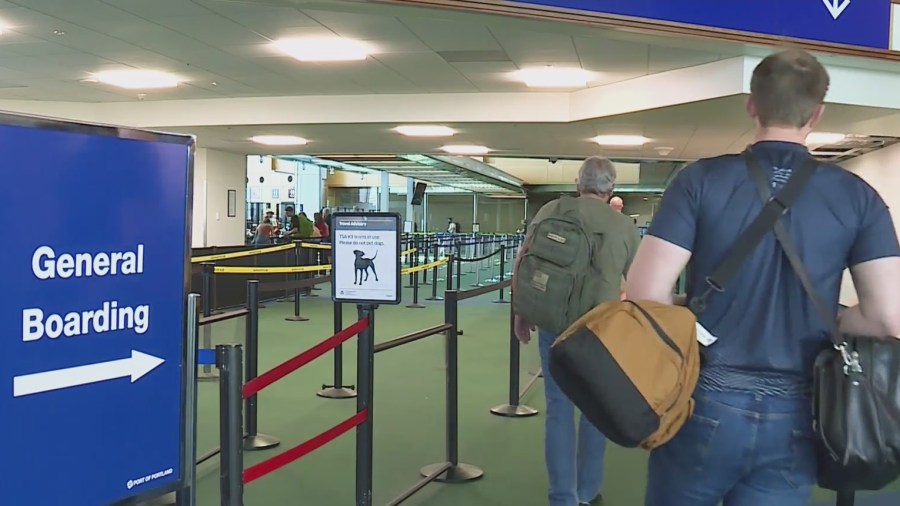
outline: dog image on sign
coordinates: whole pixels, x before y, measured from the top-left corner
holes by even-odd
[[[355,257],[354,266],[355,270],[354,275],[354,285],[362,285],[364,281],[368,281],[369,277],[369,270],[371,270],[376,282],[378,281],[377,271],[376,270],[374,261],[377,256],[377,251],[371,258],[367,258],[365,252],[357,249],[353,251]]]

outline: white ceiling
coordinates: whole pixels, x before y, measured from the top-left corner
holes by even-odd
[[[0,37],[0,99],[15,99],[100,102],[137,100],[137,93],[84,82],[95,71],[129,68],[152,68],[176,73],[188,82],[174,90],[147,92],[145,100],[203,99],[228,97],[526,91],[524,85],[509,80],[507,74],[522,67],[539,65],[576,66],[600,72],[594,86],[705,63],[744,53],[740,46],[714,45],[705,49],[686,49],[675,45],[616,40],[608,30],[566,30],[570,25],[439,10],[333,1],[312,2],[277,0],[0,0],[0,20],[11,28]],[[301,64],[270,49],[269,42],[282,37],[332,34],[359,39],[374,45],[377,54],[363,62],[324,64]]]
[[[276,148],[256,145],[247,139],[260,130],[260,126],[197,127],[181,128],[176,130],[197,134],[200,145],[233,152],[253,154],[327,154],[442,153],[439,149],[444,144],[483,144],[495,150],[490,157],[520,157],[525,156],[575,158],[599,154],[616,158],[691,160],[741,149],[752,140],[753,126],[744,109],[745,96],[735,96],[573,123],[481,123],[449,124],[460,132],[453,137],[436,139],[408,138],[393,132],[395,124],[287,125],[265,126],[266,133],[300,135],[310,140],[308,146]],[[893,135],[900,134],[900,122],[895,121],[896,110],[858,107],[833,104],[828,106],[820,130],[854,134]],[[588,140],[599,134],[636,134],[652,138],[651,142],[640,148],[604,149]],[[655,150],[659,147],[672,147],[672,152],[662,158]],[[864,130],[855,130],[852,126],[864,122],[868,127]]]
[[[598,153],[617,158],[658,159],[657,147],[673,147],[665,159],[688,160],[740,149],[751,140],[751,125],[745,115],[739,81],[719,98],[694,101],[713,96],[703,85],[718,79],[700,65],[728,67],[734,56],[766,54],[767,49],[724,42],[667,38],[564,23],[358,1],[315,0],[0,0],[0,22],[10,27],[0,36],[0,101],[18,100],[19,110],[84,119],[85,112],[66,114],[60,111],[86,103],[118,112],[113,122],[198,134],[199,146],[249,154],[438,153],[442,144],[484,144],[495,150],[491,156],[580,158]],[[332,34],[364,40],[378,49],[365,62],[303,64],[274,52],[269,42],[280,37]],[[510,71],[547,64],[582,67],[598,73],[587,98],[563,102],[547,93],[529,95],[524,85],[509,79]],[[820,130],[864,134],[900,135],[898,110],[831,104]],[[147,92],[139,105],[139,94],[85,81],[94,71],[145,67],[172,72],[186,80],[178,89]],[[453,110],[468,108],[463,120],[445,123],[460,132],[451,139],[411,139],[395,134],[390,119],[415,117],[420,110],[439,110],[445,120]],[[654,140],[642,149],[604,150],[587,140],[600,133],[646,135]],[[259,134],[297,134],[312,141],[303,148],[271,148],[250,143],[249,137]],[[322,103],[311,124],[312,111],[284,121],[271,120],[276,104],[302,103]],[[824,55],[826,63],[893,73],[897,64]],[[635,105],[654,94],[681,106]],[[596,118],[583,121],[555,123],[547,109],[561,117]],[[667,73],[695,72],[694,81],[680,81]],[[525,117],[543,107],[538,119],[514,123],[512,118]],[[346,108],[366,109],[350,121]],[[590,108],[605,99],[605,114]],[[487,121],[470,118],[474,106]],[[429,108],[438,94],[445,103]],[[571,104],[575,111],[546,104]],[[190,117],[164,122],[179,113]],[[464,105],[460,97],[475,97]]]

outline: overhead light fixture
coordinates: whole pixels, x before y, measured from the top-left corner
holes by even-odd
[[[170,88],[176,87],[179,83],[179,79],[173,75],[164,72],[152,70],[119,70],[115,71],[102,71],[93,75],[98,82],[127,89],[147,89]]]
[[[447,145],[440,148],[444,151],[450,154],[461,155],[481,155],[489,153],[492,150],[487,147],[478,145]]]
[[[456,131],[449,127],[437,125],[403,125],[395,128],[394,130],[402,135],[414,137],[443,137],[455,135]]]
[[[599,135],[591,139],[594,142],[602,146],[620,146],[625,147],[638,146],[642,146],[651,140],[643,136],[635,135]]]
[[[369,47],[360,41],[338,37],[312,37],[306,38],[284,39],[274,42],[274,47],[285,54],[303,62],[322,62],[355,61],[365,60],[370,53]]]
[[[818,132],[812,132],[807,137],[806,142],[810,145],[821,145],[832,144],[840,142],[846,138],[845,134],[838,133]]]
[[[513,73],[515,78],[525,83],[528,87],[537,88],[573,88],[586,87],[591,77],[591,73],[580,68],[559,68],[548,66],[547,67],[524,69]]]
[[[284,135],[259,135],[250,138],[251,141],[260,144],[274,146],[283,146],[306,145],[309,141],[303,137]]]

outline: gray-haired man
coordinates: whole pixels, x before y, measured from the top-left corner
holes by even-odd
[[[545,455],[550,484],[549,501],[551,506],[573,506],[598,502],[603,479],[603,461],[607,439],[583,416],[576,434],[574,405],[560,389],[549,373],[548,361],[550,348],[557,336],[551,330],[539,329],[540,352],[543,370],[547,408],[545,423]],[[592,157],[584,161],[579,171],[577,183],[578,197],[573,201],[585,229],[594,233],[591,239],[593,268],[599,277],[599,292],[593,302],[600,303],[619,299],[622,277],[629,267],[638,247],[639,239],[637,228],[629,217],[613,210],[608,204],[613,191],[616,177],[615,166],[606,158]],[[535,241],[535,234],[541,222],[557,215],[560,211],[560,200],[556,199],[543,206],[534,218],[516,262],[516,272],[522,259]],[[528,343],[533,326],[524,314],[515,316],[515,332],[521,343]],[[564,301],[547,301],[548,305],[558,304]]]

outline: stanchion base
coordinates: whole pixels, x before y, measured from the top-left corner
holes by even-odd
[[[313,287],[312,290],[316,291],[320,291],[323,289],[319,287]]]
[[[514,405],[507,404],[494,407],[490,410],[492,414],[499,416],[516,418],[523,417],[528,417],[536,415],[540,412],[537,410],[526,405]]]
[[[496,304],[508,304],[511,302],[507,300],[498,299],[498,300],[491,301]]]
[[[430,301],[442,301],[446,300],[442,297],[438,297],[440,296],[436,297],[430,297],[425,299],[425,300]]]
[[[464,335],[464,331],[460,329],[458,329],[457,334],[459,336],[460,336]]]
[[[311,298],[320,297],[318,296],[320,295],[309,292],[311,293],[302,294],[302,297]]]
[[[333,399],[348,399],[357,397],[357,392],[351,387],[343,387],[339,388],[331,387],[323,387],[317,394],[318,397]]]
[[[198,370],[197,377],[198,381],[218,381],[220,376],[219,370],[213,366],[209,372],[203,372],[202,367]]]
[[[405,306],[406,308],[417,309],[421,309],[426,307],[426,306],[419,304],[410,304]]]
[[[273,436],[262,434],[257,434],[257,435],[244,438],[243,443],[243,449],[246,451],[255,451],[273,448],[280,445],[280,440]]]
[[[461,483],[479,479],[483,477],[484,473],[480,468],[467,464],[461,463],[449,469],[433,481],[444,483]],[[438,463],[423,467],[420,471],[421,475],[426,477],[439,470],[446,463]]]
[[[286,321],[293,321],[300,322],[309,321],[309,318],[308,318],[301,316],[290,316],[285,318]]]

